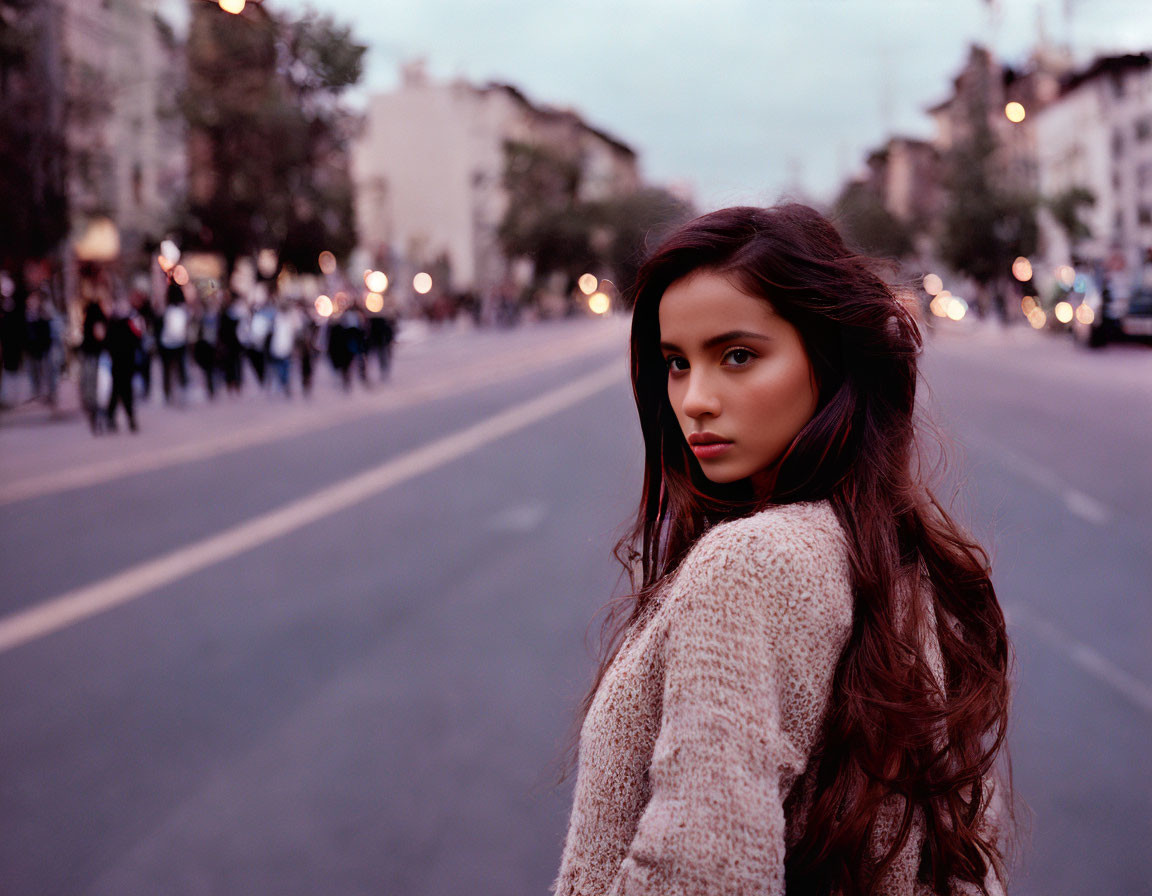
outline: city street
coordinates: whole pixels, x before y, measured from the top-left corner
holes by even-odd
[[[578,701],[592,673],[597,614],[620,583],[611,549],[640,494],[641,449],[627,378],[623,319],[536,323],[512,330],[434,330],[399,345],[390,381],[343,394],[323,368],[310,401],[255,393],[207,405],[196,391],[186,408],[143,407],[140,433],[92,437],[80,417],[21,409],[0,418],[0,891],[11,896],[158,894],[395,894],[401,896],[544,894],[558,866],[572,783],[556,786]],[[926,348],[927,405],[953,446],[944,495],[959,487],[958,515],[993,552],[996,585],[1010,620],[1018,664],[1011,744],[1024,836],[1013,894],[1020,896],[1152,896],[1152,384],[1152,349],[1123,345],[1093,353],[1032,329],[945,323]]]

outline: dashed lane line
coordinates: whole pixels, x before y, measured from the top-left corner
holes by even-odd
[[[1112,513],[1106,505],[1063,481],[1057,474],[1043,465],[1018,453],[1000,442],[984,435],[976,436],[967,434],[961,439],[988,455],[1012,472],[1027,480],[1043,491],[1060,500],[1068,511],[1079,518],[1096,526],[1105,526],[1112,520]]]
[[[617,360],[587,376],[405,453],[378,466],[321,489],[250,520],[99,581],[53,598],[0,619],[0,654],[144,596],[200,570],[253,549],[377,495],[393,487],[438,468],[539,421],[555,415],[624,379],[625,366]]]
[[[1089,646],[1067,634],[1051,622],[1021,605],[1012,604],[1004,608],[1010,623],[1019,624],[1035,632],[1039,637],[1085,672],[1123,696],[1146,714],[1152,716],[1152,686],[1135,677]]]
[[[105,483],[123,477],[203,460],[255,446],[327,428],[358,419],[429,401],[433,401],[468,392],[605,350],[619,341],[616,331],[605,331],[557,346],[549,345],[404,387],[348,405],[336,405],[293,418],[273,420],[191,442],[161,447],[0,484],[0,505]]]

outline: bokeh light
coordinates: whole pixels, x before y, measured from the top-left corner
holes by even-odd
[[[371,292],[382,294],[387,288],[389,283],[388,278],[384,272],[373,270],[365,273],[364,281],[366,286]]]
[[[180,260],[181,253],[175,242],[169,239],[164,239],[160,245],[160,256],[168,262],[168,269]]]
[[[1070,265],[1061,265],[1056,270],[1056,276],[1057,280],[1062,287],[1066,289],[1071,289],[1076,279],[1076,272]]]
[[[924,276],[922,282],[924,290],[928,295],[935,296],[940,292],[943,287],[942,279],[937,275],[933,273],[929,273]]]
[[[433,281],[431,275],[425,272],[418,272],[413,279],[413,288],[419,294],[424,295],[430,292],[433,285]]]
[[[319,268],[323,274],[328,275],[332,274],[336,270],[337,264],[336,259],[333,253],[325,249],[319,254],[318,261]]]
[[[596,276],[590,273],[585,273],[578,278],[578,288],[587,296],[592,296],[597,290],[599,284]]]
[[[1025,107],[1020,103],[1016,101],[1011,101],[1005,107],[1005,115],[1012,123],[1020,123],[1025,119],[1026,115]]]
[[[1075,310],[1075,317],[1078,322],[1083,325],[1092,325],[1095,316],[1093,309],[1085,303],[1081,303]]]
[[[1019,281],[1024,282],[1030,280],[1034,274],[1030,260],[1022,256],[1016,258],[1013,263],[1011,268],[1013,276]]]
[[[588,301],[590,310],[597,314],[604,314],[610,309],[610,299],[605,293],[597,291],[591,294]]]
[[[218,0],[218,6],[224,11],[233,14],[238,14],[242,13],[246,5],[247,0]]]
[[[1040,329],[1044,327],[1047,321],[1047,316],[1043,309],[1037,307],[1032,309],[1027,316],[1030,324],[1034,329]]]
[[[1064,301],[1057,303],[1054,309],[1054,315],[1060,323],[1066,324],[1071,322],[1074,315],[1074,311],[1071,303]]]
[[[172,271],[172,276],[175,283],[180,286],[184,286],[188,284],[190,278],[187,269],[182,265],[177,264]]]
[[[265,248],[258,251],[256,264],[259,272],[264,278],[271,278],[276,272],[278,265],[278,258],[276,250],[269,248]]]
[[[953,297],[948,300],[946,310],[946,314],[948,318],[954,321],[960,321],[965,317],[968,309],[968,305],[966,301],[958,297]]]
[[[320,295],[315,302],[315,309],[320,316],[325,318],[330,317],[334,310],[333,303],[330,297],[326,295]]]
[[[384,305],[383,296],[377,292],[369,292],[365,299],[365,308],[372,313],[377,313],[382,311]]]
[[[1038,305],[1036,298],[1030,295],[1025,295],[1021,300],[1021,308],[1024,315],[1028,316]]]

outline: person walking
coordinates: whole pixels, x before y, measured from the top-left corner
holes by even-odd
[[[159,343],[163,371],[162,380],[164,399],[167,404],[178,403],[182,405],[185,401],[188,382],[186,357],[189,331],[189,317],[184,292],[180,285],[170,280],[167,289],[167,304],[161,317]]]
[[[100,360],[107,332],[107,317],[99,301],[94,297],[90,297],[84,306],[79,354],[80,360],[80,375],[79,380],[80,402],[94,435],[98,435],[104,430],[105,410],[99,396]]]
[[[243,358],[244,352],[243,335],[247,329],[247,308],[239,295],[233,295],[225,290],[224,297],[224,308],[219,317],[218,346],[225,387],[229,394],[238,395],[242,389],[243,379]]]
[[[50,301],[38,290],[32,290],[26,301],[26,338],[25,351],[32,394],[32,398],[43,402],[53,409],[57,404],[57,392],[60,336],[58,323]]]
[[[201,309],[196,321],[195,331],[196,335],[193,345],[193,357],[197,365],[202,370],[206,393],[210,401],[215,399],[218,358],[218,345],[220,324],[219,301],[214,291],[210,291],[201,303]]]
[[[108,430],[117,431],[116,414],[118,406],[122,406],[131,431],[135,433],[138,429],[135,413],[134,398],[134,379],[137,368],[142,332],[142,322],[136,317],[128,300],[121,296],[115,300],[112,314],[108,321],[105,349],[110,359],[111,369],[111,392],[105,413]]]
[[[274,314],[268,345],[268,354],[270,366],[275,373],[276,380],[286,397],[291,397],[291,364],[300,328],[299,311],[287,300],[280,300],[277,304]]]
[[[1003,894],[1010,788],[992,774],[1004,743],[1008,714],[1009,640],[984,551],[960,529],[933,495],[915,462],[917,362],[922,337],[909,309],[816,210],[796,204],[770,208],[729,208],[681,225],[647,260],[635,281],[630,370],[646,457],[641,506],[617,553],[633,576],[633,595],[616,606],[596,680],[584,702],[572,811],[554,893],[558,896],[617,894],[813,894],[911,896]]]

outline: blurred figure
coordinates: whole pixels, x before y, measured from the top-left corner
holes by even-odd
[[[146,293],[141,290],[133,290],[131,301],[134,314],[141,331],[140,346],[137,353],[137,371],[141,380],[141,395],[145,400],[151,396],[153,358],[156,354],[157,336],[159,321],[152,303]]]
[[[218,356],[218,344],[220,324],[219,301],[216,292],[210,292],[203,302],[196,329],[196,336],[193,347],[193,359],[203,374],[206,390],[209,400],[214,400],[216,392],[216,380]]]
[[[179,402],[183,403],[187,387],[187,375],[186,356],[189,325],[189,319],[183,289],[174,281],[170,280],[167,289],[167,304],[161,317],[160,328],[159,345],[163,368],[162,384],[165,402],[171,404],[173,400],[174,388],[173,379],[179,388]]]
[[[275,312],[269,301],[264,301],[254,309],[249,322],[247,352],[249,359],[261,388],[265,385],[268,343],[271,335],[272,324]]]
[[[291,395],[290,377],[292,356],[296,345],[297,335],[301,327],[298,309],[289,302],[281,300],[275,309],[268,343],[268,353],[269,363],[276,376],[276,380],[287,397]]]
[[[79,388],[81,405],[89,421],[90,427],[94,435],[98,435],[103,430],[104,410],[99,399],[98,389],[100,356],[104,349],[104,344],[107,331],[107,317],[100,303],[94,298],[89,298],[84,308],[80,348],[80,371]]]
[[[339,373],[345,390],[351,389],[353,367],[356,367],[362,380],[366,382],[366,367],[364,353],[364,333],[363,320],[356,306],[350,303],[334,320],[330,318],[329,329],[329,356],[334,369]]]
[[[33,399],[42,401],[52,408],[56,408],[61,336],[59,322],[50,301],[36,289],[29,294],[26,304],[26,339],[25,350]]]
[[[137,425],[134,408],[133,381],[136,369],[142,331],[141,323],[134,313],[128,300],[121,296],[116,299],[111,317],[108,322],[105,349],[111,361],[111,394],[107,405],[106,418],[109,430],[116,431],[116,410],[118,405],[123,407],[131,431],[137,432]]]
[[[300,361],[301,381],[302,391],[305,397],[310,396],[312,386],[315,358],[318,352],[319,326],[303,302],[299,312],[301,325],[297,333],[297,350]]]
[[[10,291],[6,288],[0,303],[0,405],[10,405],[18,399],[8,394],[16,381],[15,375],[19,370],[24,349],[25,329],[25,317],[24,308]],[[10,279],[6,285],[11,286]]]
[[[248,318],[246,305],[239,296],[224,292],[225,299],[230,298],[219,317],[218,344],[219,359],[226,389],[230,394],[239,394],[242,387],[243,372],[244,336],[248,328]]]
[[[368,317],[368,328],[367,347],[368,353],[376,356],[378,362],[381,379],[387,379],[390,369],[392,349],[395,339],[395,326],[392,320],[384,313],[377,313]]]

